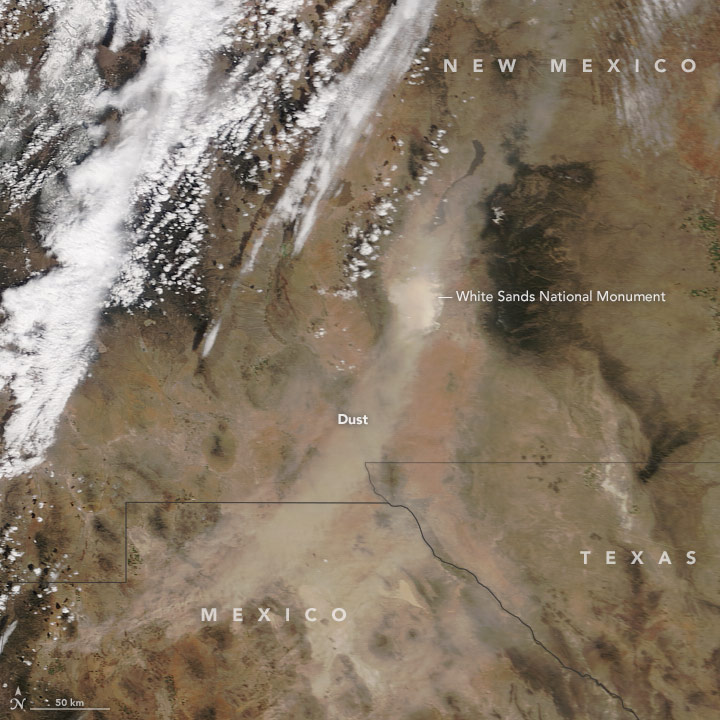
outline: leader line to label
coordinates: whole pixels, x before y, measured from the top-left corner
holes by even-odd
[[[456,299],[452,296],[438,296],[438,299]]]

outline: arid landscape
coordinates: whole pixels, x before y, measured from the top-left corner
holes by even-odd
[[[720,426],[720,309],[717,298],[720,255],[720,10],[711,2],[480,3],[473,0],[246,3],[215,38],[215,15],[235,10],[227,0],[188,20],[198,38],[176,46],[172,2],[120,3],[108,28],[90,23],[76,57],[90,57],[81,90],[110,104],[83,127],[68,126],[38,151],[27,117],[44,111],[41,91],[63,9],[25,2],[0,3],[2,104],[7,105],[0,252],[3,290],[0,373],[3,380],[1,716],[12,718],[33,706],[40,716],[190,720],[712,720],[720,716]],[[499,292],[666,293],[666,302],[499,302]],[[247,108],[266,61],[283,86],[280,100]],[[116,216],[114,194],[135,164],[147,169],[127,186],[134,214]],[[167,84],[159,68],[165,50],[171,62],[188,62],[185,85]],[[125,157],[139,136],[173,148],[156,168],[153,143]],[[79,331],[72,322],[97,295],[97,319]],[[196,159],[191,141],[216,117],[217,125]],[[82,260],[96,245],[121,268]],[[463,302],[456,291],[494,293],[493,302]],[[293,61],[283,71],[267,60],[279,54]],[[513,72],[499,70],[497,58],[516,58]],[[567,73],[551,71],[552,59],[567,58]],[[234,92],[247,94],[241,110],[229,104]],[[339,412],[368,422],[339,425]],[[84,96],[69,80],[63,98]],[[144,101],[161,118],[147,125]],[[78,118],[99,99],[74,105]],[[253,59],[236,87],[233,72]],[[593,58],[594,72],[582,72],[582,58]],[[220,124],[242,110],[242,123]]]

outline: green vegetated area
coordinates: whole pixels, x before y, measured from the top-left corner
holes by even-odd
[[[136,574],[143,562],[142,558],[139,551],[134,544],[130,544],[127,561],[128,566],[133,572],[133,574]]]
[[[700,236],[706,244],[709,261],[709,269],[714,273],[718,273],[720,269],[720,223],[714,216],[706,211],[701,211],[695,216],[689,216],[681,226],[684,230]],[[715,329],[720,331],[720,305],[718,301],[718,285],[690,290],[690,295],[707,299],[710,303]]]

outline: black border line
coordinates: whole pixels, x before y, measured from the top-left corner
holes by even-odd
[[[492,588],[485,584],[473,570],[457,564],[439,554],[427,538],[422,525],[416,513],[407,505],[400,503],[393,503],[380,492],[373,481],[369,466],[374,465],[532,465],[544,467],[551,465],[635,465],[646,466],[647,461],[575,461],[526,460],[522,461],[369,461],[364,463],[370,485],[374,494],[383,500],[385,504],[393,508],[402,508],[411,515],[417,527],[422,540],[432,554],[442,565],[467,575],[490,595],[501,611],[523,626],[529,633],[534,644],[547,654],[564,670],[570,672],[584,680],[589,680],[611,698],[619,702],[622,709],[637,720],[641,720],[636,711],[626,703],[624,698],[590,673],[568,665],[538,637],[533,627],[520,616],[508,608]],[[661,464],[666,466],[691,465],[719,465],[720,461],[669,461]]]
[[[52,585],[63,584],[110,584],[119,585],[128,583],[128,506],[147,504],[169,505],[216,504],[259,505],[349,505],[386,506],[396,509],[403,509],[411,515],[419,531],[421,538],[432,554],[441,564],[468,575],[490,595],[503,612],[520,624],[529,632],[534,644],[538,646],[565,670],[585,680],[589,680],[609,696],[620,703],[622,709],[638,720],[639,716],[625,701],[623,697],[609,688],[601,681],[589,673],[575,668],[567,664],[538,638],[532,626],[521,617],[507,608],[499,597],[490,587],[483,583],[475,572],[439,555],[427,538],[420,520],[409,506],[398,503],[393,503],[377,490],[369,469],[370,465],[531,465],[539,467],[554,465],[635,465],[646,466],[648,461],[590,461],[586,460],[560,461],[540,459],[516,461],[409,461],[399,460],[366,461],[364,465],[372,491],[381,500],[375,501],[208,501],[201,500],[183,501],[125,501],[124,506],[124,537],[125,575],[123,580],[108,581],[54,580],[41,579],[28,581],[11,581],[13,585],[42,584]],[[662,461],[662,466],[701,465],[720,465],[720,461]]]
[[[69,584],[87,585],[92,584],[128,584],[128,505],[155,504],[163,505],[180,504],[228,504],[251,505],[385,505],[396,507],[383,498],[384,501],[262,501],[228,501],[206,500],[178,501],[160,500],[124,501],[124,541],[125,567],[124,580],[73,580],[67,579],[49,580],[45,578],[34,580],[21,580],[7,581],[13,585],[31,585],[44,584],[48,585]],[[429,461],[395,460],[369,461],[363,462],[369,477],[368,465],[390,465],[394,464],[417,465],[534,465],[540,467],[551,465],[640,465],[645,467],[647,460],[627,461],[590,461],[584,460],[560,461],[539,459],[535,460],[469,461]],[[694,465],[720,465],[720,461],[662,461],[663,466]],[[382,498],[375,490],[373,485],[373,493]]]
[[[165,505],[223,504],[248,505],[373,505],[377,506],[387,504],[381,501],[207,501],[203,500],[183,501],[125,501],[124,506],[124,539],[125,569],[124,580],[93,580],[89,581],[65,579],[50,580],[45,578],[34,580],[7,580],[9,585],[35,585],[39,584],[50,585],[68,584],[72,585],[105,584],[119,585],[128,583],[128,506],[148,504]]]

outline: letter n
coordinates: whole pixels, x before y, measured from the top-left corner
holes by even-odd
[[[443,67],[444,65],[444,72],[446,73],[449,71],[456,73],[457,71],[457,59],[451,60],[445,57]]]

